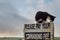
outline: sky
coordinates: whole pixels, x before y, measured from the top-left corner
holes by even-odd
[[[0,0],[0,37],[23,37],[23,32],[24,24],[32,23],[36,23],[35,20],[35,15],[37,11],[44,11],[48,12],[48,13],[53,15],[57,17],[56,18],[54,22],[54,36],[56,37],[60,37],[60,30],[59,32],[60,26],[59,28],[60,24],[60,7],[59,3],[60,5],[60,0]]]

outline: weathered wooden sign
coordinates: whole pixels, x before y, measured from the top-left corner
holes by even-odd
[[[33,24],[25,24],[24,29],[24,39],[27,40],[53,40],[54,36],[54,27],[52,22],[50,23],[45,23]]]

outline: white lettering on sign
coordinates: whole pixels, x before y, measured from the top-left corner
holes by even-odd
[[[44,39],[49,39],[50,35],[49,33],[44,33],[43,36]]]
[[[26,35],[26,39],[42,39],[46,40],[46,39],[50,40],[50,32],[44,32],[36,33],[32,32],[34,33],[26,33],[25,37]]]
[[[42,34],[26,34],[27,39],[42,39]]]

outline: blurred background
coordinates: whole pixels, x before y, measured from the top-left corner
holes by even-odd
[[[56,16],[56,18],[54,22],[54,36],[56,37],[60,37],[60,26],[59,28],[60,24],[60,7],[59,3],[60,5],[60,0],[0,0],[0,37],[23,37],[23,32],[24,24],[31,23],[36,23],[35,20],[35,15],[37,11],[44,11],[45,13],[45,11],[52,15]]]

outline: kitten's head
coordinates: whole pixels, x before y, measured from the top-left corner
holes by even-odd
[[[43,21],[46,22],[44,21],[48,22],[52,22],[51,21],[53,22],[55,18],[56,17],[49,14],[46,12],[38,11],[36,14],[35,19],[37,23],[42,23]]]

